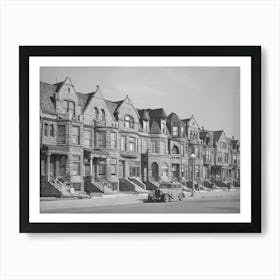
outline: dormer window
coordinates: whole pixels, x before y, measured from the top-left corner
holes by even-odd
[[[181,137],[183,137],[184,133],[184,127],[182,125],[181,130]]]
[[[148,132],[149,130],[149,122],[144,120],[143,123],[143,130],[144,132]]]
[[[131,115],[126,115],[124,118],[124,124],[125,128],[134,128],[134,121],[133,117],[129,116]]]
[[[177,135],[178,137],[178,126],[173,126],[172,129],[172,135],[176,137]]]
[[[161,120],[161,130],[162,134],[166,134],[166,122],[163,120]]]

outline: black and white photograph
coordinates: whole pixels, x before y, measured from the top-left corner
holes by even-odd
[[[240,213],[240,189],[248,187],[240,185],[240,67],[169,67],[40,67],[40,213]]]
[[[131,47],[99,47],[21,46],[20,50],[21,152],[21,230],[57,231],[94,232],[195,232],[212,231],[217,232],[260,231],[260,180],[256,170],[260,167],[259,124],[259,104],[260,46],[222,47],[159,47],[155,46]]]

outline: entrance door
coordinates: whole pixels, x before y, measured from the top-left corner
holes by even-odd
[[[50,157],[50,170],[49,172],[50,176],[54,177],[55,175],[55,157],[56,156],[52,155]]]
[[[125,171],[124,166],[124,162],[123,161],[119,161],[119,177],[120,179],[125,177],[125,176],[124,169]]]
[[[153,162],[151,166],[152,174],[152,180],[157,181],[158,181],[158,172],[159,174],[158,169],[158,164],[155,162]]]
[[[173,179],[174,181],[178,181],[179,177],[179,164],[172,164],[172,171]]]

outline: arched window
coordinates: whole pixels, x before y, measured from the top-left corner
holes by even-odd
[[[179,148],[178,147],[174,145],[172,149],[172,154],[179,154]]]
[[[44,124],[44,135],[47,136],[48,136],[48,124]]]
[[[97,107],[94,108],[95,119],[98,119],[99,112]]]
[[[50,126],[50,136],[53,137],[54,137],[54,126],[52,123]]]
[[[124,119],[124,124],[125,128],[134,128],[134,121],[133,117],[129,116],[131,115],[126,115]]]
[[[101,117],[102,121],[105,121],[105,110],[103,109],[101,109]]]

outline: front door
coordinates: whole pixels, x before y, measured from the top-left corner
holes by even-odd
[[[124,168],[124,162],[123,161],[119,161],[119,177],[120,179],[125,177]]]
[[[50,168],[49,172],[50,176],[55,177],[55,157],[56,156],[52,155],[50,157]]]

